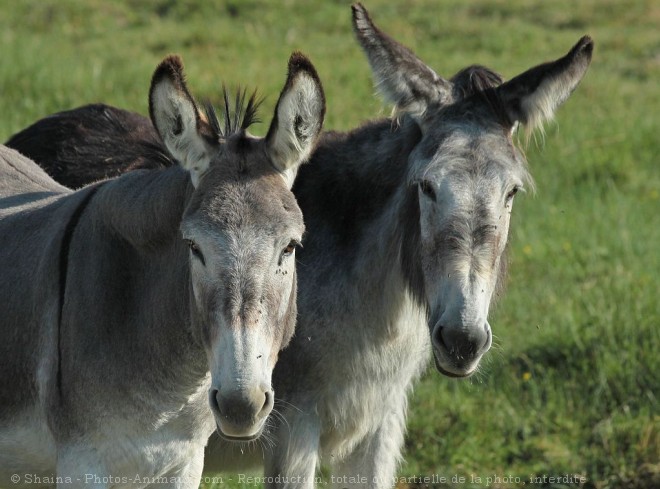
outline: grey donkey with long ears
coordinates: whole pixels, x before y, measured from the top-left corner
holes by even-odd
[[[531,130],[550,117],[578,85],[590,63],[594,42],[585,36],[562,58],[533,68],[504,83],[499,75],[479,65],[466,68],[448,80],[438,75],[411,52],[375,27],[363,5],[353,5],[353,28],[370,64],[379,90],[396,108],[397,119],[368,123],[347,134],[325,133],[308,166],[303,168],[293,189],[307,221],[305,248],[299,256],[299,322],[295,338],[279,359],[274,375],[284,419],[269,438],[274,446],[266,452],[265,476],[276,477],[268,487],[312,487],[319,464],[331,466],[331,481],[338,487],[392,488],[404,441],[408,392],[428,363],[431,350],[438,372],[453,378],[473,375],[492,342],[492,330],[487,318],[493,297],[502,289],[506,266],[506,247],[511,210],[516,193],[533,184],[526,163],[511,137],[519,122]],[[208,470],[240,467],[250,462],[222,442],[210,443],[205,464]],[[254,463],[262,454],[251,454]]]
[[[73,192],[56,183],[31,161],[5,147],[0,147],[0,374],[0,486],[37,486],[35,479],[50,487],[119,487],[198,488],[202,470],[204,447],[214,430],[230,442],[257,439],[268,425],[275,398],[271,377],[279,353],[293,336],[296,317],[295,250],[304,233],[303,217],[290,188],[300,165],[310,154],[321,130],[325,109],[323,90],[314,68],[303,55],[295,53],[289,61],[287,79],[266,138],[255,138],[246,131],[255,116],[257,102],[239,97],[235,114],[227,114],[223,125],[210,109],[203,115],[188,91],[180,58],[168,56],[154,72],[149,96],[151,119],[176,165],[155,171],[138,171]],[[16,481],[12,474],[31,474]]]

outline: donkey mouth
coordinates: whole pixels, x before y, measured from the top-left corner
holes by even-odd
[[[446,369],[442,367],[436,355],[434,355],[435,366],[438,372],[448,377],[453,378],[465,378],[471,376],[476,370],[476,368],[465,372],[451,372]]]
[[[259,438],[262,434],[264,429],[265,422],[264,425],[252,435],[242,436],[238,436],[228,435],[223,432],[219,424],[216,424],[216,430],[219,436],[223,439],[227,441],[236,443],[245,442],[250,442],[255,440]]]

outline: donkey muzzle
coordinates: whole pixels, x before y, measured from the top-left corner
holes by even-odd
[[[439,372],[450,377],[466,377],[474,373],[483,354],[487,352],[492,343],[492,335],[490,326],[486,320],[483,324],[466,326],[447,325],[440,321],[435,326],[432,333],[432,342],[436,367]]]
[[[226,393],[213,388],[209,392],[209,403],[215,417],[219,435],[230,441],[248,441],[256,439],[261,435],[267,418],[273,408],[274,402],[274,392],[269,388],[258,387],[248,391],[244,390],[230,391]]]

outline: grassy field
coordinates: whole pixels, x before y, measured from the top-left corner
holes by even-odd
[[[582,34],[590,33],[597,43],[593,64],[580,87],[540,138],[526,150],[539,191],[517,200],[510,240],[511,269],[508,289],[490,318],[497,340],[480,373],[468,381],[454,381],[430,371],[413,394],[402,476],[435,476],[436,487],[518,487],[539,476],[533,487],[660,488],[660,259],[660,3],[652,1],[599,0],[540,2],[517,0],[438,1],[434,0],[372,0],[365,3],[382,28],[411,48],[439,72],[448,76],[467,64],[482,63],[510,77],[536,63],[563,55]],[[261,115],[267,122],[285,77],[286,60],[292,50],[300,49],[312,58],[324,83],[328,102],[327,129],[349,129],[366,119],[389,113],[374,94],[369,68],[351,33],[349,3],[333,1],[284,2],[159,0],[86,1],[0,0],[0,115],[0,141],[46,114],[99,100],[146,114],[148,85],[152,71],[163,56],[173,51],[184,56],[191,90],[199,98],[219,99],[221,84],[257,87],[267,98]],[[582,476],[584,484],[542,483],[543,476]],[[416,487],[411,479],[399,487]],[[263,134],[268,126],[260,125],[255,132]]]

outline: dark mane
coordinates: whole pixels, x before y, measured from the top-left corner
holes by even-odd
[[[227,89],[223,85],[223,95],[222,126],[213,105],[209,102],[205,102],[205,112],[210,126],[216,137],[226,138],[234,134],[244,131],[250,126],[261,121],[258,117],[258,109],[264,98],[258,98],[256,90],[248,97],[246,105],[247,89],[238,88],[235,95],[233,107],[230,102],[231,97]]]
[[[130,170],[150,168],[165,168],[174,164],[150,120],[142,115],[102,104],[93,104],[61,112],[42,119],[25,129],[13,135],[5,144],[38,163],[55,180],[70,188],[78,188],[100,179],[116,177]]]
[[[453,85],[454,97],[459,100],[474,98],[487,105],[497,117],[501,123],[510,126],[512,123],[505,105],[499,93],[495,88],[502,84],[504,80],[498,73],[486,67],[479,65],[471,65],[461,70],[452,77],[451,81]]]
[[[499,74],[488,68],[480,65],[471,65],[461,70],[452,77],[451,80],[455,91],[458,90],[461,98],[466,98],[472,95],[498,86],[503,82],[503,78]]]

